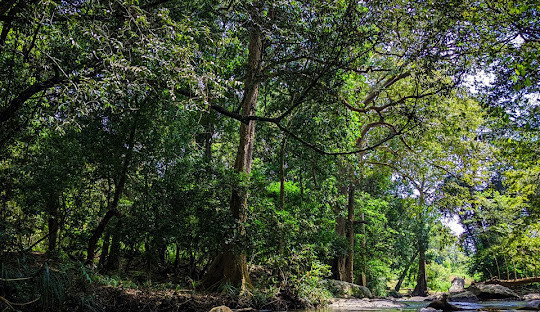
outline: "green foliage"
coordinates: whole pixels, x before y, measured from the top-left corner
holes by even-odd
[[[31,276],[31,282],[5,286],[0,291],[14,291],[21,302],[41,295],[40,308],[51,310],[73,300],[69,291],[87,283],[127,288],[193,287],[204,277],[215,255],[227,248],[247,256],[249,267],[266,272],[254,278],[256,288],[248,292],[229,283],[221,286],[226,297],[263,308],[280,301],[280,308],[319,306],[330,296],[321,281],[334,273],[336,260],[354,254],[354,281],[359,282],[364,276],[373,294],[383,296],[404,271],[406,287],[415,287],[418,264],[408,265],[413,255],[426,253],[428,287],[444,292],[453,276],[493,277],[538,275],[539,260],[540,176],[538,128],[538,6],[534,2],[474,1],[415,2],[391,1],[229,1],[28,1],[3,1],[0,11],[0,257],[10,258],[2,268],[2,278]],[[252,168],[238,169],[239,154],[250,144],[241,145],[237,128],[247,126],[249,117],[256,123],[253,150],[247,151]],[[14,265],[15,253],[25,254],[34,251],[66,264],[37,269],[28,264]],[[457,242],[438,222],[442,216],[456,217],[466,230]],[[462,81],[478,72],[492,80],[489,85],[472,88]],[[239,105],[255,86],[252,116],[241,116]],[[254,33],[261,38],[261,58],[247,67],[249,55],[259,47],[247,44]],[[85,293],[78,302],[91,310],[99,310],[91,294]],[[231,210],[232,192],[242,194],[241,212]],[[88,259],[88,266],[74,264],[92,255],[90,243],[96,234],[96,258]],[[354,220],[348,220],[348,191],[354,189],[355,198],[351,201]],[[342,220],[354,235],[352,243],[339,227]]]

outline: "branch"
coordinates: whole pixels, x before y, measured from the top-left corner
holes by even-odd
[[[360,136],[357,140],[357,143],[356,143],[358,147],[361,147],[367,135],[367,134],[371,129],[376,127],[383,126],[390,128],[394,134],[396,130],[394,126],[385,122],[382,119],[381,121],[370,123],[366,125]]]
[[[406,132],[402,129],[387,136],[377,143],[367,147],[349,151],[335,152],[329,152],[321,148],[316,145],[301,138],[280,124],[276,123],[274,124],[283,132],[302,144],[316,152],[320,154],[332,156],[345,155],[349,155],[362,153],[373,150],[381,146],[385,143],[397,136],[399,136]]]
[[[40,92],[48,89],[52,87],[65,80],[65,78],[61,78],[57,71],[54,76],[46,80],[32,85],[27,88],[21,92],[18,96],[14,98],[8,106],[0,112],[0,124],[4,123],[15,116],[16,112],[21,108],[26,101],[36,94]]]
[[[374,101],[376,97],[377,97],[381,90],[385,89],[391,86],[397,82],[409,76],[411,72],[407,72],[391,77],[384,82],[381,86],[377,87],[371,92],[368,95],[364,100],[362,104],[367,105]]]
[[[417,190],[421,191],[421,186],[409,175],[401,170],[401,169],[397,167],[392,164],[380,162],[372,161],[366,161],[366,163],[374,165],[384,166],[388,167],[392,169],[405,178],[411,182],[417,189]]]

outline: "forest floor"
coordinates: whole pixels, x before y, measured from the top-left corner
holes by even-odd
[[[242,302],[238,297],[225,292],[211,293],[196,291],[188,285],[182,285],[167,279],[152,283],[145,281],[145,276],[139,276],[140,280],[128,276],[128,272],[124,272],[121,278],[117,276],[100,274],[77,262],[64,259],[50,260],[44,254],[22,254],[1,257],[0,262],[2,270],[0,278],[0,300],[0,310],[6,308],[6,300],[13,304],[13,310],[28,311],[46,310],[55,311],[124,312],[132,311],[145,312],[170,311],[205,312],[214,307],[223,305],[242,311],[249,311],[251,306],[268,310],[285,310],[292,307],[301,308],[292,296],[282,293],[271,298],[266,298],[267,302],[256,305],[251,302]],[[350,308],[399,308],[404,306],[403,301],[387,298],[376,298],[372,299],[334,299],[329,308],[344,310]],[[520,295],[539,292],[538,287],[519,286],[513,289]],[[408,301],[426,301],[435,297],[425,297],[403,298]],[[36,302],[24,305],[15,305],[32,301]]]

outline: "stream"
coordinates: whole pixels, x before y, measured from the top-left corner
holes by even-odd
[[[372,311],[387,312],[410,311],[416,311],[426,306],[431,302],[427,301],[395,301],[405,305],[402,307],[377,307],[376,301],[373,307],[362,304],[358,305],[356,308],[354,304],[344,306],[331,307],[315,310],[311,310],[308,312],[344,312],[367,311],[374,312]],[[491,311],[498,310],[516,310],[525,307],[526,303],[525,301],[504,301],[491,301],[469,302],[450,302],[454,305],[465,310],[476,311],[487,310]]]

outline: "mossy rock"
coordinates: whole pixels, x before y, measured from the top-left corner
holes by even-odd
[[[373,297],[369,289],[366,287],[342,281],[334,280],[326,280],[326,285],[328,289],[335,297],[340,298],[371,298]]]

